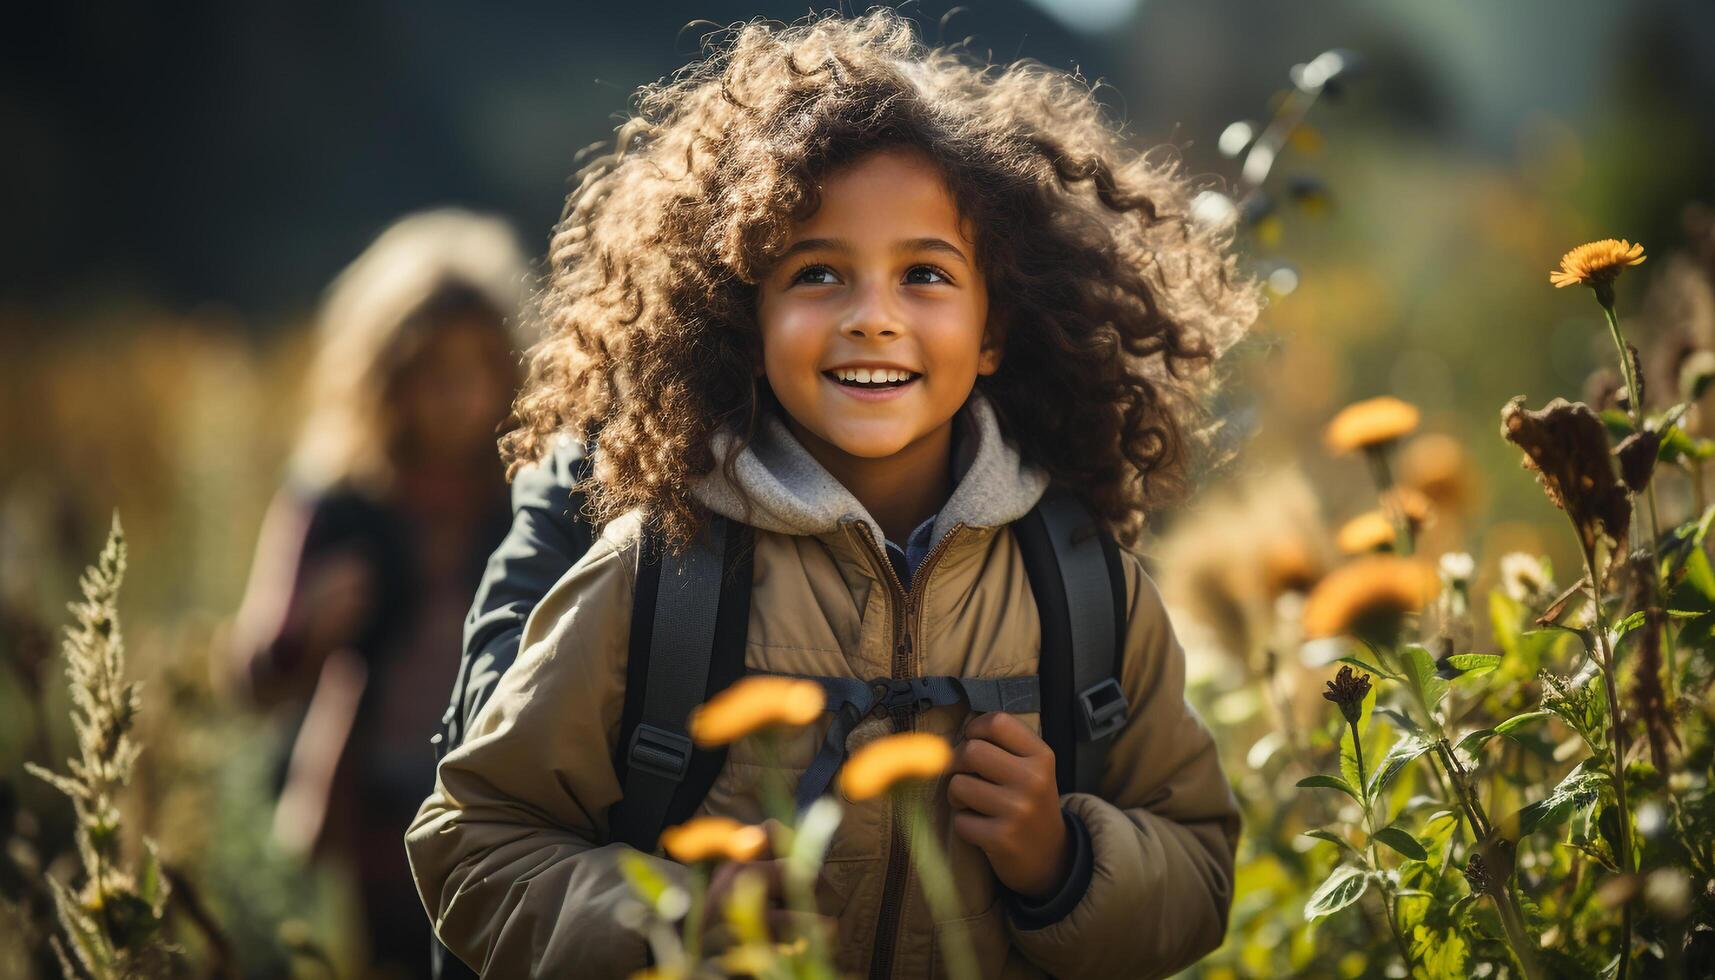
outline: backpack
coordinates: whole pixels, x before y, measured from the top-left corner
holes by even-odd
[[[1124,580],[1116,543],[1073,495],[1053,487],[1031,511],[1012,525],[1038,609],[1042,637],[1037,676],[999,680],[943,677],[886,679],[820,678],[836,716],[813,767],[801,778],[800,803],[824,789],[844,755],[844,735],[869,712],[965,702],[974,710],[1040,711],[1042,739],[1055,751],[1059,791],[1098,792],[1108,743],[1127,720],[1127,702],[1118,684],[1126,629]],[[668,554],[659,537],[646,531],[638,551],[624,702],[614,762],[624,793],[609,819],[610,837],[651,853],[663,828],[690,818],[725,763],[725,749],[698,749],[688,736],[690,710],[742,677],[752,578],[752,528],[717,515],[694,544],[679,555]],[[524,619],[544,593],[593,543],[591,528],[577,517],[583,497],[568,490],[589,473],[591,461],[581,447],[568,442],[514,482],[515,524],[492,559],[466,625],[466,644],[449,706],[433,742],[437,760],[463,740],[463,734],[516,656]],[[436,940],[431,951],[432,975],[439,980],[463,980],[477,975]]]
[[[859,721],[877,711],[900,713],[963,702],[975,711],[1040,711],[1042,737],[1055,753],[1059,791],[1098,792],[1107,747],[1127,718],[1127,701],[1118,683],[1126,628],[1124,581],[1116,544],[1071,494],[1053,490],[1013,526],[1041,622],[1042,642],[1037,676],[996,679],[949,677],[878,678],[810,677],[823,686],[834,719],[819,753],[801,778],[797,801],[801,809],[825,790],[845,756],[845,737]],[[750,604],[752,531],[738,522],[715,516],[702,536],[679,555],[669,555],[649,533],[638,552],[624,703],[614,763],[624,794],[609,818],[610,839],[653,852],[661,829],[688,819],[707,794],[723,764],[726,750],[695,747],[687,731],[690,711],[746,674],[743,662]]]

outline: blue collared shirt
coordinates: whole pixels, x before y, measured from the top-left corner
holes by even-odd
[[[886,553],[896,572],[903,587],[909,591],[914,573],[932,547],[933,526],[937,515],[932,515],[910,532],[903,548],[891,540],[885,540]]]

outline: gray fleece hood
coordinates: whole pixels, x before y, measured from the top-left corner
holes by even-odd
[[[718,465],[692,484],[692,497],[714,512],[764,530],[807,536],[835,531],[845,519],[860,519],[868,526],[879,548],[884,544],[883,531],[859,501],[816,461],[775,414],[767,412],[752,443],[738,452],[733,468],[734,480],[728,481],[724,465],[739,440],[733,431],[718,432],[711,443]],[[1024,516],[1038,502],[1049,482],[1047,473],[1024,462],[1015,446],[1003,438],[994,409],[982,393],[974,391],[953,420],[958,429],[955,489],[936,517],[932,537],[935,542],[956,523],[987,527],[1006,525]]]

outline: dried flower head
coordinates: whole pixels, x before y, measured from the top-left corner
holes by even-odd
[[[1645,260],[1644,247],[1624,240],[1605,239],[1581,245],[1567,252],[1561,259],[1559,269],[1551,272],[1551,282],[1558,288],[1577,285],[1595,286],[1599,284],[1610,283],[1627,267],[1641,264]]]
[[[1306,634],[1313,638],[1350,634],[1373,638],[1388,638],[1396,632],[1404,615],[1422,609],[1436,594],[1438,581],[1435,571],[1421,561],[1388,555],[1372,555],[1349,562],[1326,576],[1311,594],[1304,609],[1303,623]]]
[[[768,850],[768,835],[761,826],[742,823],[722,816],[702,816],[662,831],[659,840],[670,857],[684,864],[720,860],[740,862],[757,860]]]
[[[1390,396],[1382,396],[1351,404],[1339,412],[1325,429],[1325,442],[1332,451],[1338,453],[1387,445],[1414,431],[1420,420],[1420,412],[1415,406]]]
[[[841,792],[850,801],[859,802],[880,796],[902,782],[934,779],[943,773],[952,760],[952,748],[944,737],[930,733],[910,732],[880,738],[862,747],[850,757],[841,769],[839,780]]]
[[[1472,893],[1481,895],[1490,893],[1494,888],[1495,882],[1481,854],[1472,854],[1463,872]]]
[[[1613,453],[1618,461],[1622,480],[1633,493],[1641,493],[1647,487],[1656,464],[1662,436],[1658,431],[1645,430],[1631,433],[1614,448]]]
[[[1396,528],[1392,519],[1383,510],[1372,510],[1359,515],[1348,521],[1337,531],[1336,546],[1345,554],[1360,554],[1380,550],[1392,550],[1395,544]]]
[[[1372,687],[1369,673],[1359,675],[1349,666],[1341,666],[1335,678],[1327,683],[1327,689],[1322,696],[1327,700],[1337,705],[1348,724],[1356,726],[1361,718],[1363,702]]]
[[[690,733],[696,744],[705,748],[724,745],[751,734],[774,726],[797,727],[808,725],[817,719],[825,708],[825,695],[820,685],[808,680],[770,675],[758,675],[743,678],[694,710],[690,719]]]
[[[1569,514],[1588,551],[1604,538],[1617,545],[1625,539],[1632,506],[1626,489],[1615,476],[1605,427],[1588,405],[1556,398],[1538,412],[1523,408],[1524,398],[1519,395],[1503,409],[1502,436],[1526,452],[1525,467],[1539,472],[1539,480],[1552,503]]]

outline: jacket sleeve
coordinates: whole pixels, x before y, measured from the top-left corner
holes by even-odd
[[[1090,870],[1082,895],[1054,922],[1015,916],[1008,921],[1014,943],[1037,965],[1055,977],[1156,977],[1182,969],[1222,944],[1231,898],[1240,812],[1223,773],[1211,734],[1184,699],[1185,662],[1158,591],[1134,555],[1122,551],[1129,602],[1125,654],[1120,681],[1129,703],[1128,720],[1108,752],[1100,796],[1074,792],[1062,796],[1064,811],[1087,830]]]
[[[507,536],[491,556],[465,622],[463,652],[451,702],[443,719],[445,745],[459,745],[500,679],[516,661],[524,627],[531,610],[593,544],[591,524],[578,516],[584,499],[572,489],[588,470],[588,461],[579,444],[563,437],[548,457],[516,474],[511,491],[513,520]]]
[[[434,791],[422,805],[405,838],[413,876],[440,939],[459,957],[486,976],[624,976],[645,966],[645,940],[620,922],[619,910],[630,894],[617,860],[633,848],[604,843],[608,808],[622,795],[610,753],[620,724],[631,602],[629,555],[605,537],[559,582],[530,617],[517,663],[503,675],[464,743],[440,762]],[[648,857],[669,880],[683,880],[683,869],[675,863]]]

